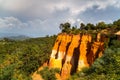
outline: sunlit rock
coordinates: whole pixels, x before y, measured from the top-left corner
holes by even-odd
[[[61,72],[59,73],[61,74],[56,73],[55,75],[58,79],[59,80],[66,80],[69,76],[78,71],[80,71],[84,68],[86,67],[90,67],[93,63],[95,60],[96,59],[102,56],[103,55],[104,47],[104,42],[108,39],[106,38],[105,37],[105,36],[99,33],[97,34],[95,38],[93,38],[92,34],[83,34],[83,33],[75,35],[71,34],[62,33],[58,35],[54,45],[52,51],[48,65],[49,68],[59,68]],[[34,76],[36,76],[35,74]]]

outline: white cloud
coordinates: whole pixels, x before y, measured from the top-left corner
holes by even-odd
[[[33,21],[28,21],[25,23],[14,17],[3,17],[5,18],[0,18],[0,32],[14,33],[25,34],[23,35],[35,36],[33,37],[38,36],[42,36],[54,34],[58,32],[58,25],[56,24],[52,24],[50,27],[49,23],[50,24],[54,22],[54,20],[47,21],[43,21],[39,19],[31,20]],[[57,31],[54,31],[55,30]]]
[[[81,19],[77,19],[77,22],[80,23],[84,23]]]
[[[15,28],[13,27],[17,28],[21,28],[26,26],[26,23],[22,23],[21,21],[16,18],[12,17],[3,17],[5,18],[0,18],[0,28]]]

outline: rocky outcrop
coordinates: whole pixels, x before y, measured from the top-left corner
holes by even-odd
[[[91,34],[81,34],[77,35],[61,33],[62,34],[59,34],[54,45],[50,59],[49,63],[49,67],[52,68],[59,68],[61,71],[61,77],[63,80],[70,76],[70,74],[71,74],[77,71],[81,71],[82,69],[83,68],[91,66],[95,60],[97,58],[102,56],[104,49],[104,45],[105,37],[99,33],[99,35],[98,33],[96,37],[93,41],[93,38]]]
[[[104,43],[106,40],[107,39],[103,36],[100,35],[102,34],[98,34],[95,42],[92,43],[90,52],[89,53],[87,56],[89,65],[91,66],[95,60],[97,58],[102,56],[104,49]]]
[[[104,47],[104,42],[108,39],[105,36],[100,34],[100,33],[95,36],[97,37],[92,37],[92,34],[80,34],[76,35],[70,34],[63,33],[59,34],[57,38],[53,47],[49,62],[45,63],[42,67],[40,67],[38,71],[42,70],[43,68],[43,66],[48,66],[50,68],[59,68],[61,70],[60,74],[56,73],[56,76],[58,80],[64,80],[69,77],[69,76],[77,71],[81,71],[82,69],[86,67],[90,67],[97,58],[102,56],[103,55]],[[33,80],[42,80],[42,77],[38,74],[36,73],[38,72],[35,72],[32,77]]]
[[[61,69],[62,67],[62,63],[64,59],[65,61],[65,56],[67,49],[67,47],[71,41],[72,37],[73,36],[68,35],[64,33],[64,34],[57,35],[59,36],[57,38],[54,46],[52,52],[50,59],[49,66],[51,68],[57,68]]]
[[[76,49],[78,49],[79,46],[79,43],[80,43],[80,35],[71,35],[72,36],[72,40],[69,46],[68,46],[67,54],[66,55],[65,61],[63,65],[62,70],[61,70],[61,75],[64,80],[65,78],[70,76],[71,71],[74,71],[75,68],[76,66],[75,64],[76,64],[75,59],[77,60],[75,57],[79,56],[79,52],[76,51]],[[74,54],[76,54],[76,56]],[[75,52],[76,51],[76,52]]]
[[[91,39],[92,39],[91,35],[87,34],[83,34],[81,40],[80,46],[79,51],[80,49],[80,54],[78,63],[78,67],[77,69],[79,72],[82,68],[86,67],[90,67],[89,66],[87,59],[87,54],[89,54],[91,43]]]

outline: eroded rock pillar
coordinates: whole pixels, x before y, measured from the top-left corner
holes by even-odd
[[[60,35],[58,35],[54,45],[52,51],[50,58],[49,65],[50,68],[54,68],[55,64],[55,58],[60,44],[63,36],[61,33]]]
[[[89,65],[87,59],[87,55],[89,47],[91,40],[91,36],[87,34],[84,34],[82,37],[80,47],[80,54],[78,63],[78,67],[77,70],[79,71],[83,70],[81,69],[85,67],[89,67]]]
[[[56,65],[58,65],[58,68],[61,69],[62,67],[62,61],[66,54],[67,45],[71,42],[71,38],[73,37],[67,34],[64,34],[62,38],[61,43],[59,47],[58,54],[58,56],[56,60],[57,61]]]
[[[92,65],[96,58],[101,57],[103,55],[104,47],[104,40],[103,39],[105,38],[101,38],[101,34],[99,33],[98,32],[97,37],[95,43],[94,41],[91,47],[91,49],[88,55],[87,54],[88,58],[88,60],[90,67]]]
[[[50,66],[49,64],[50,68],[57,68],[61,69],[62,67],[62,61],[66,53],[66,50],[67,46],[71,41],[72,36],[69,35],[65,33],[63,33],[59,35],[57,39],[53,48],[50,60]]]
[[[74,65],[74,63],[71,63],[71,60],[73,56],[73,52],[75,55],[74,51],[76,47],[77,48],[79,45],[80,35],[73,35],[71,43],[68,49],[65,62],[62,68],[61,75],[61,76],[63,80],[69,77],[70,75],[72,65],[73,67]]]

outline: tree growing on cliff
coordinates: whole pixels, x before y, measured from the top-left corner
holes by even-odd
[[[118,20],[113,22],[113,26],[116,26],[116,29],[120,30],[120,19],[118,19]]]
[[[85,30],[94,30],[95,28],[94,24],[90,23],[89,23],[85,26]]]
[[[106,22],[100,22],[96,24],[96,28],[101,30],[106,28],[107,26],[108,25],[104,23]]]
[[[62,32],[64,32],[69,33],[71,29],[71,24],[67,22],[65,23],[61,23],[59,27]]]
[[[85,29],[85,25],[86,24],[82,23],[80,25],[80,30],[81,30]]]

